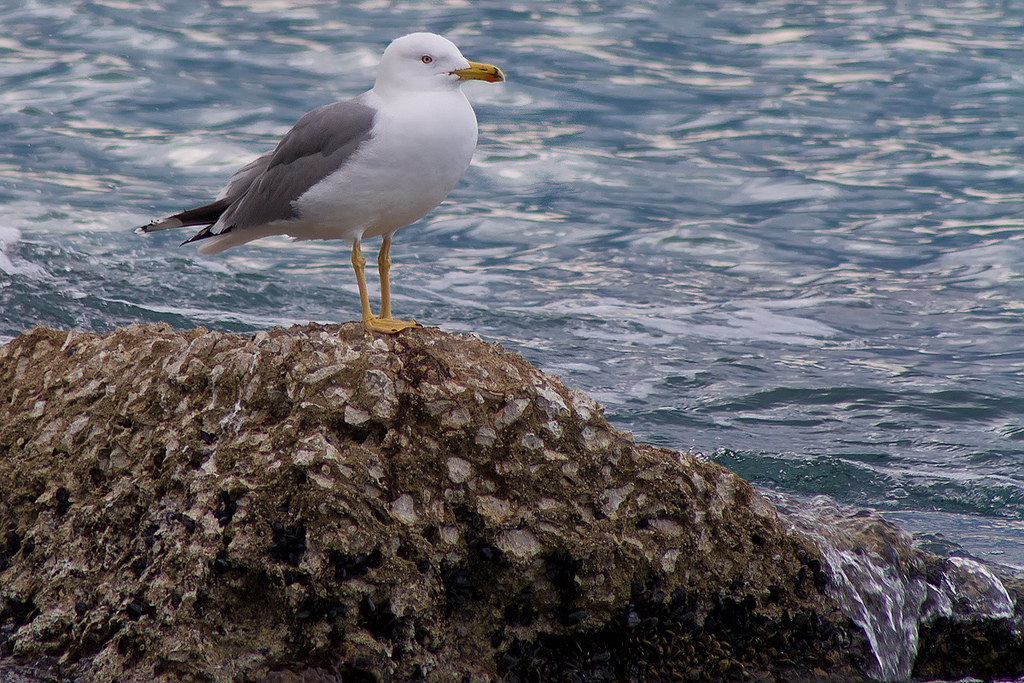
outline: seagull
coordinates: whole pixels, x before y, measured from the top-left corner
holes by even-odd
[[[287,235],[297,240],[343,239],[351,246],[351,260],[358,286],[363,324],[371,331],[392,334],[418,325],[415,321],[392,319],[389,280],[391,239],[397,230],[420,219],[444,200],[468,168],[477,142],[478,132],[476,114],[460,86],[467,81],[504,82],[504,73],[493,65],[468,61],[451,41],[432,33],[413,33],[394,40],[383,52],[373,89],[351,99],[317,108],[302,117],[273,150],[236,171],[215,201],[168,216],[137,229],[141,233],[192,226],[206,226],[182,243],[201,242],[199,253],[210,255],[266,236]],[[381,299],[380,315],[374,317],[369,301],[361,239],[383,236],[378,258]]]

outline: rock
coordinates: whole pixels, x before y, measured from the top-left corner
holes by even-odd
[[[759,493],[728,470],[685,454],[637,443],[609,426],[596,403],[496,345],[431,329],[413,329],[396,336],[371,335],[359,324],[274,329],[247,336],[196,330],[181,332],[159,325],[134,325],[103,335],[35,328],[0,348],[0,594],[0,657],[5,664],[43,660],[62,676],[93,681],[564,680],[821,680],[862,681],[868,642],[823,589],[822,556],[813,543],[791,531]]]

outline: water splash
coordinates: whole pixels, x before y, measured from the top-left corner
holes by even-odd
[[[864,629],[876,661],[869,675],[884,681],[904,680],[909,676],[917,650],[921,609],[928,595],[926,584],[920,577],[909,577],[897,568],[873,561],[870,557],[847,551],[839,551],[826,545],[820,547],[824,559],[832,574],[830,592],[850,618]]]
[[[811,541],[819,549],[831,579],[826,590],[850,619],[864,630],[875,660],[867,672],[871,677],[888,682],[909,680],[917,653],[920,627],[941,618],[963,621],[1011,619],[1014,615],[1014,601],[998,576],[990,567],[968,557],[940,557],[918,549],[908,533],[872,513],[842,505],[823,495],[807,500],[774,494],[768,495],[795,532]]]
[[[1015,603],[1003,583],[989,567],[973,559],[965,557],[945,557],[946,571],[941,574],[941,586],[935,587],[929,584],[929,600],[926,604],[925,620],[930,621],[940,617],[951,617],[966,620],[979,618],[996,619],[1008,619],[1014,616]]]

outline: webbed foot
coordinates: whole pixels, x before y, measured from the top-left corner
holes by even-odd
[[[404,320],[384,319],[375,317],[362,321],[367,329],[373,332],[388,334],[395,334],[403,330],[413,328],[422,327],[413,320]]]

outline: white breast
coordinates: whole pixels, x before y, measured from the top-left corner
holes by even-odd
[[[345,239],[349,241],[391,233],[419,219],[443,201],[469,166],[477,140],[477,122],[472,107],[461,90],[446,92],[408,93],[385,101],[373,93],[368,103],[377,109],[371,137],[343,167],[312,187],[294,203],[301,217],[288,232],[298,239]]]

